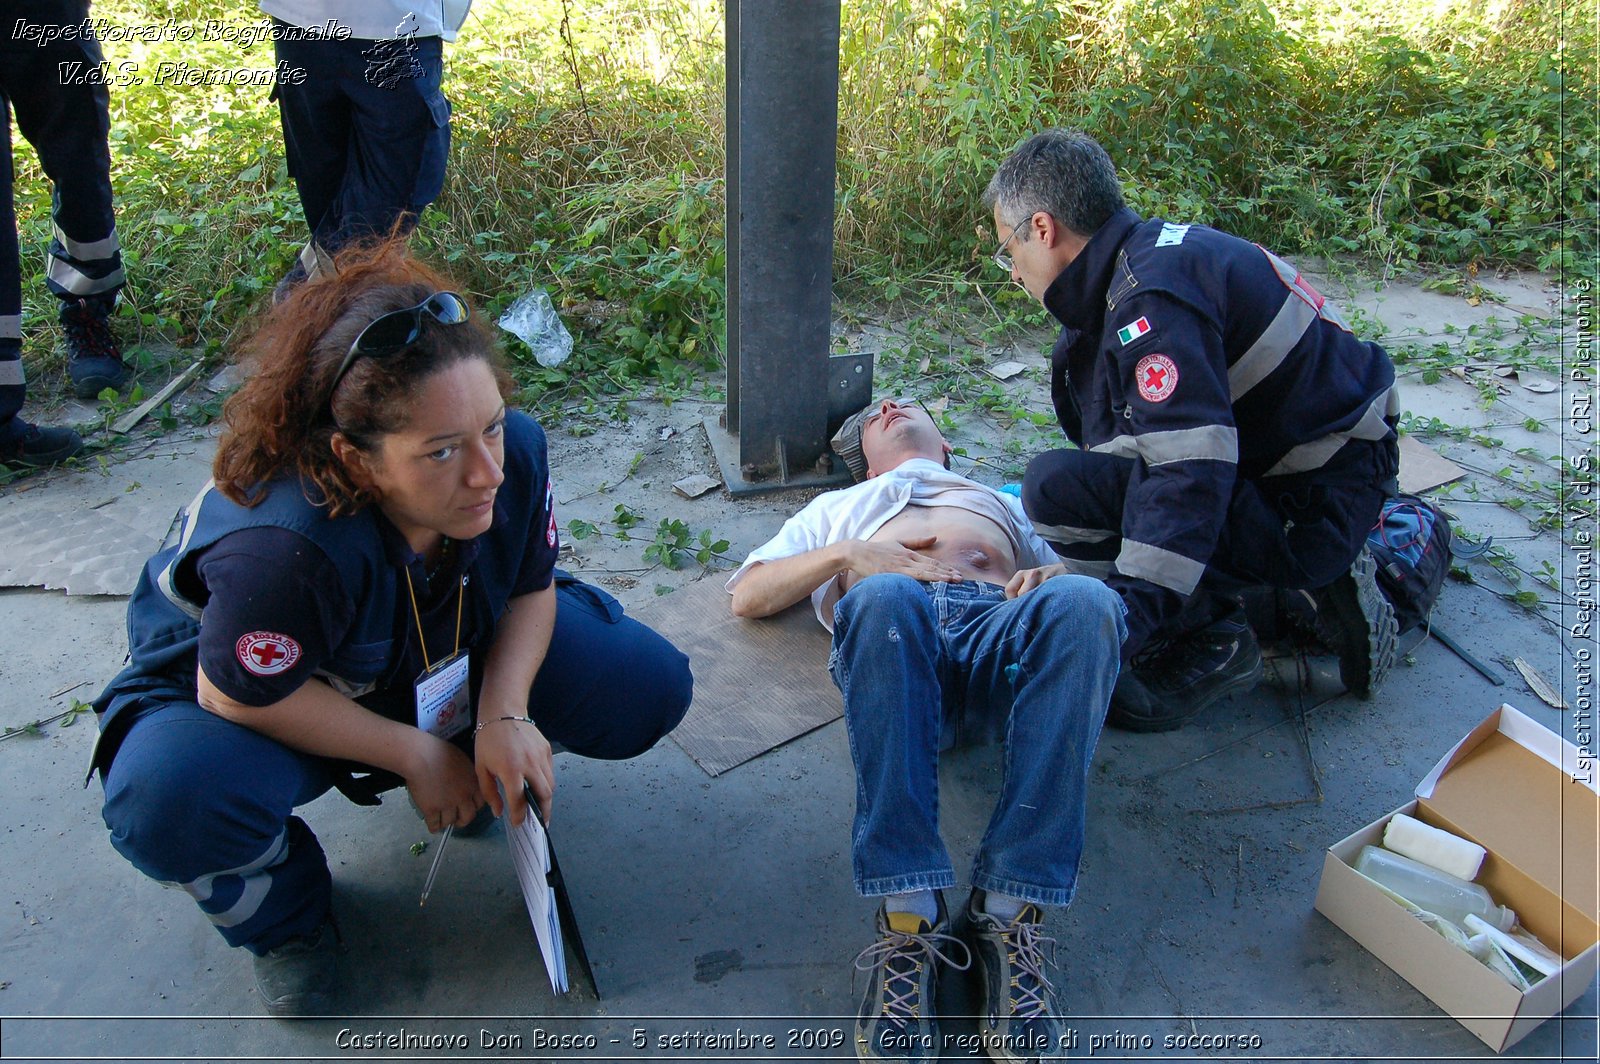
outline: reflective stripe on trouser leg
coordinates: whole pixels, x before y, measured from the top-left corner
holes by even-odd
[[[0,443],[9,443],[17,431],[11,423],[25,402],[25,380],[20,341],[6,338],[0,334]],[[4,319],[0,319],[0,330],[4,329]]]
[[[86,260],[75,257],[60,239],[52,239],[46,276],[47,287],[59,297],[70,299],[112,296],[124,286],[126,280],[114,230],[110,235],[85,246],[103,248],[108,245],[112,248],[110,255],[99,259]]]
[[[13,170],[10,143],[10,114],[0,87],[0,444],[11,443],[17,431],[12,421],[25,402],[25,384],[21,356],[21,285],[19,251],[12,197]]]
[[[1109,574],[1121,548],[1122,513],[1128,482],[1134,463],[1132,458],[1082,450],[1055,450],[1038,455],[1027,465],[1022,492],[1023,505],[1038,534],[1048,541],[1072,572],[1103,578]]]
[[[211,714],[191,701],[175,700],[145,711],[124,736],[105,774],[104,817],[114,848],[145,875],[189,892],[228,943],[262,953],[295,936],[314,933],[329,914],[332,884],[320,844],[291,810],[325,792],[334,780],[330,762],[291,750],[265,736]]]
[[[63,299],[113,296],[124,284],[124,273],[115,235],[108,141],[109,125],[109,92],[106,85],[60,79],[57,75],[61,62],[98,63],[103,57],[98,42],[86,40],[72,42],[58,41],[24,57],[7,56],[8,64],[18,65],[16,80],[7,80],[19,130],[33,146],[42,168],[52,184],[52,219],[56,237],[52,239],[45,281],[50,290]]]
[[[270,845],[261,857],[244,866],[203,875],[190,882],[165,884],[180,888],[193,897],[211,922],[219,927],[234,927],[257,915],[271,885],[270,869],[284,860],[288,850],[288,833],[286,828]]]

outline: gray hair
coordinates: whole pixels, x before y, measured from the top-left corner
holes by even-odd
[[[1098,142],[1080,131],[1056,128],[1036,134],[1017,147],[998,168],[983,194],[983,205],[991,211],[998,205],[1000,215],[1018,225],[1038,212],[1046,212],[1071,231],[1087,239],[1126,204],[1111,159]]]

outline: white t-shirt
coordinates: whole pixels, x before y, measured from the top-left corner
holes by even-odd
[[[440,36],[446,41],[454,41],[466,17],[472,0],[364,0],[357,2],[330,0],[258,0],[258,5],[264,13],[290,25],[304,28],[321,27],[331,20],[350,31],[351,38],[385,40],[398,37],[400,26],[414,27],[418,37]]]
[[[1055,563],[1058,559],[1047,543],[1036,534],[1017,499],[945,469],[937,462],[919,458],[851,487],[824,493],[787,521],[777,535],[751,553],[725,585],[730,594],[747,571],[757,563],[793,556],[849,539],[867,539],[908,506],[956,506],[994,521],[1008,536],[1020,569]],[[831,632],[833,607],[841,596],[837,575],[812,591],[811,598],[819,622]]]

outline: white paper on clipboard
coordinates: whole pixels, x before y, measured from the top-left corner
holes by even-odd
[[[569,988],[564,948],[555,896],[547,878],[550,868],[548,837],[534,807],[530,805],[522,825],[518,827],[507,826],[507,836],[513,863],[554,993],[565,994]]]

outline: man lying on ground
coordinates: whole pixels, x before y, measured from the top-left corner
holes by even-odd
[[[1117,595],[1095,578],[1040,573],[1056,556],[1031,528],[1016,500],[944,468],[951,449],[925,410],[889,399],[849,419],[834,443],[862,483],[817,497],[745,561],[728,583],[736,616],[765,618],[810,595],[819,620],[834,633],[830,672],[841,691],[858,788],[851,848],[856,889],[864,896],[881,896],[876,938],[854,961],[870,977],[855,1025],[857,1054],[861,1060],[923,1061],[939,1057],[933,982],[937,961],[965,969],[975,951],[984,989],[983,1040],[991,1058],[1005,1062],[1057,1058],[1064,1045],[1046,961],[1042,908],[1071,903],[1083,841],[1087,773],[1118,671],[1125,612]],[[938,754],[959,742],[1005,742],[1000,797],[973,863],[972,892],[953,934],[941,892],[956,880],[938,829]]]

